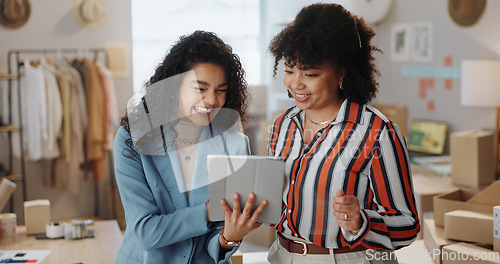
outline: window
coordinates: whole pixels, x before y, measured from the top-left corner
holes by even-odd
[[[249,84],[257,84],[261,83],[260,10],[260,0],[255,0],[132,0],[133,75],[134,81],[134,91],[139,91],[154,72],[155,67],[162,61],[166,53],[181,35],[189,34],[196,30],[213,31],[227,43],[240,58],[246,73],[246,79]]]

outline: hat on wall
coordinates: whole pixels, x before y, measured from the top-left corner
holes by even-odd
[[[30,4],[28,0],[0,0],[0,24],[8,28],[16,28],[20,27],[26,23],[29,18],[31,9]]]
[[[453,21],[457,24],[461,26],[470,26],[476,23],[479,19],[484,11],[486,4],[486,0],[449,0],[448,5],[448,10],[451,17]]]
[[[77,23],[82,26],[88,28],[94,28],[100,26],[105,20],[107,16],[107,11],[105,3],[101,0],[75,0],[73,3],[73,15]]]

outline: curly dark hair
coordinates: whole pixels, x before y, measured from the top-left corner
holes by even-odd
[[[247,90],[247,84],[244,71],[238,55],[234,54],[231,47],[227,44],[214,33],[205,31],[198,30],[188,35],[181,36],[179,40],[172,46],[162,62],[157,66],[153,75],[145,85],[146,95],[148,92],[148,87],[153,84],[170,77],[187,72],[193,68],[197,63],[212,63],[220,66],[224,68],[228,81],[228,86],[225,103],[222,107],[234,110],[240,115],[229,115],[229,118],[239,118],[243,121],[246,119],[245,112],[247,105],[247,99],[249,96]],[[179,90],[182,80],[178,79],[175,87],[172,101],[165,107],[169,110],[166,114],[170,114],[175,115],[178,104],[178,96]],[[128,114],[125,114],[120,120],[120,124],[130,133],[129,120]],[[228,119],[223,113],[219,113],[213,121],[220,119]],[[132,141],[128,139],[127,144],[132,151],[133,148]],[[144,101],[145,96],[142,99],[147,112],[148,107]],[[230,124],[230,122],[218,122],[225,124]]]
[[[303,8],[297,15],[294,21],[290,23],[277,35],[272,40],[269,50],[275,56],[274,77],[280,60],[284,59],[293,66],[297,63],[306,66],[320,65],[326,61],[343,75],[341,95],[351,101],[364,104],[376,97],[378,83],[375,79],[376,75],[380,75],[374,63],[373,51],[382,51],[370,43],[371,39],[375,36],[375,32],[360,18],[352,14],[340,5],[336,4],[325,4],[317,3]]]

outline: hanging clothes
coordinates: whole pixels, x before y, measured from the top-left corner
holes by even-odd
[[[85,132],[88,126],[87,106],[87,102],[85,93],[85,89],[84,78],[81,77],[85,74],[83,67],[81,65],[81,60],[74,60],[71,62],[64,60],[63,65],[69,69],[71,74],[75,79],[76,85],[76,89],[73,90],[78,92],[78,98],[80,107],[81,119],[84,131]]]
[[[80,73],[74,68],[64,59],[60,59],[55,63],[59,73],[63,74],[68,81],[68,86],[69,90],[66,94],[70,97],[66,105],[63,102],[63,109],[65,105],[70,109],[63,110],[63,113],[67,111],[70,114],[63,114],[63,120],[64,126],[69,125],[70,129],[70,145],[68,149],[70,152],[63,155],[46,165],[44,176],[44,182],[46,185],[64,189],[75,195],[80,193],[81,182],[83,175],[82,165],[85,161],[83,147],[84,149],[84,134],[86,118],[86,105],[81,105],[85,100],[85,95],[83,92],[83,86]],[[61,88],[61,95],[63,93]]]
[[[48,139],[43,145],[43,159],[53,159],[59,157],[60,154],[58,140],[61,136],[62,132],[62,116],[63,118],[61,96],[55,73],[55,69],[43,59],[40,63],[40,68],[44,75],[46,92],[47,108],[47,127]]]
[[[119,117],[118,112],[117,100],[116,95],[114,83],[112,76],[111,71],[105,67],[102,63],[98,61],[94,61],[99,73],[100,78],[103,86],[105,98],[105,121],[108,125],[108,131],[104,147],[105,151],[109,152],[113,150],[112,149],[113,139],[119,124],[118,121]]]
[[[25,152],[27,160],[37,162],[44,162],[43,181],[45,185],[64,189],[73,194],[79,194],[84,173],[83,169],[86,163],[93,174],[93,180],[97,182],[106,178],[106,159],[111,150],[113,136],[118,126],[118,110],[114,82],[110,71],[100,61],[93,61],[87,58],[76,60],[72,62],[61,58],[53,62],[44,58],[37,63],[31,64],[26,60],[20,69],[21,83],[22,124],[14,117],[18,116],[13,112],[13,124],[23,125],[24,151],[19,149],[19,145],[13,144],[13,151],[15,156],[20,157],[21,151]],[[12,93],[13,111],[17,111],[17,92]],[[14,141],[17,133],[13,133]]]
[[[84,146],[83,136],[84,132],[87,128],[88,119],[87,116],[87,111],[86,98],[82,80],[80,73],[66,60],[63,59],[57,62],[57,65],[61,71],[65,73],[68,78],[70,84],[71,98],[70,109],[71,131],[71,136],[73,143],[72,145],[77,147],[77,151],[73,151],[71,157],[76,159],[79,163],[79,167],[83,163],[85,159],[83,150]],[[75,152],[78,155],[74,156]]]
[[[70,82],[67,74],[57,67],[52,64],[52,69],[53,67],[56,80],[58,85],[61,98],[62,108],[62,132],[60,140],[60,156],[66,159],[67,163],[71,161],[71,153],[72,155],[71,146],[71,91]]]
[[[97,66],[90,59],[86,58],[85,59],[76,61],[73,64],[79,71],[82,75],[82,79],[84,84],[87,103],[88,126],[86,132],[86,160],[93,174],[94,181],[100,181],[105,179],[106,162],[105,147],[108,130],[108,125],[106,121],[105,98],[104,89],[99,74]]]
[[[12,93],[12,101],[13,105],[12,109],[13,125],[22,125],[23,129],[22,132],[24,150],[20,149],[18,144],[13,144],[13,155],[20,158],[21,151],[25,152],[27,160],[34,161],[38,161],[44,157],[44,142],[48,142],[48,127],[47,104],[45,82],[45,78],[42,69],[32,66],[28,60],[23,60],[24,71],[21,75],[21,112],[22,124],[18,121],[18,93]],[[13,133],[13,142],[19,142],[19,133]]]

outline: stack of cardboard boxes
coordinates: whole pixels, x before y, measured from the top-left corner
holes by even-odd
[[[493,250],[494,238],[494,232],[493,228],[494,218],[493,209],[500,210],[500,201],[500,182],[497,181],[482,191],[477,191],[465,189],[460,189],[438,195],[434,197],[434,218],[424,218],[423,237],[428,250],[437,264],[455,263],[459,263],[453,256],[468,256],[470,259],[466,263],[500,263],[500,257],[495,255]],[[495,251],[500,251],[500,243],[497,238]],[[481,254],[484,256],[474,259]],[[460,243],[459,247],[453,244]],[[464,251],[456,251],[459,250],[468,249]],[[491,253],[489,254],[483,254],[483,252]],[[472,255],[468,254],[473,251]],[[500,221],[500,218],[495,220]]]
[[[493,142],[492,134],[487,132],[461,132],[452,134],[450,145],[450,153],[452,160],[452,184],[461,188],[434,196],[433,201],[434,218],[425,218],[423,225],[423,237],[427,248],[436,263],[440,264],[455,263],[500,263],[500,223],[500,181],[495,181],[491,183],[494,179],[494,163],[491,157]],[[490,184],[485,189],[483,184]],[[494,222],[496,228],[494,233]]]

